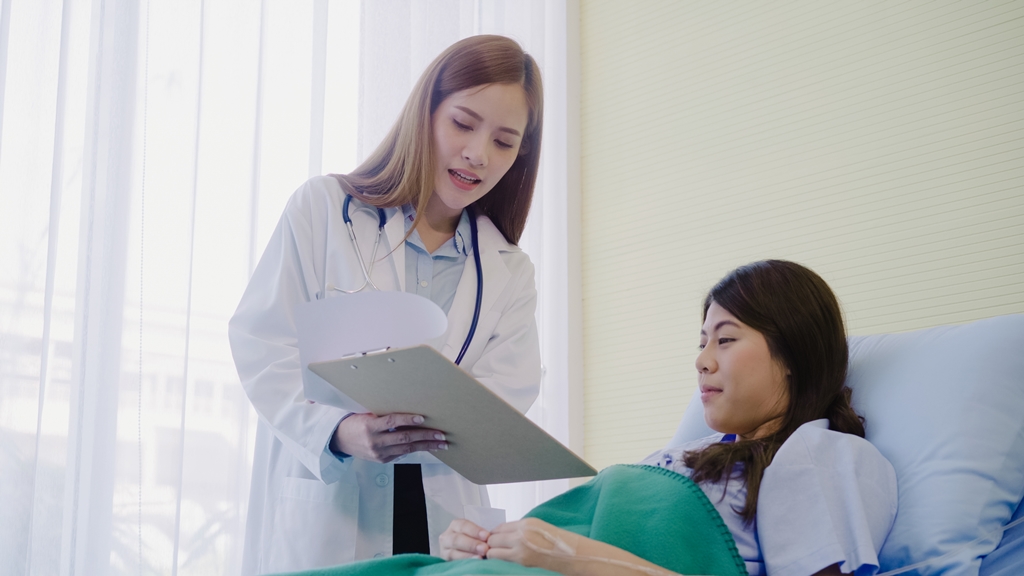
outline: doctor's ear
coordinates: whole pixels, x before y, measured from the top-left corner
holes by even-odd
[[[523,139],[520,143],[520,147],[518,153],[519,157],[525,155],[529,153],[531,148],[530,144],[531,144],[529,140]]]

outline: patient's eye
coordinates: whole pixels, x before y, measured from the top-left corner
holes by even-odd
[[[721,345],[734,341],[735,341],[735,338],[719,338],[718,340],[718,344]]]

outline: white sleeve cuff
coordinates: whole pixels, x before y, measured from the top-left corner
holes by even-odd
[[[320,480],[326,484],[330,484],[339,481],[345,468],[352,460],[351,456],[335,454],[330,449],[330,443],[339,424],[352,413],[335,408],[325,413],[319,421],[310,437],[310,450],[315,450],[314,446],[320,445],[319,460]]]

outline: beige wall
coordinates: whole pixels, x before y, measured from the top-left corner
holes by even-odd
[[[583,258],[582,262],[585,456],[597,466],[634,461],[662,445],[672,433],[695,385],[694,363],[702,295],[729,269],[760,258],[785,258],[808,264],[829,281],[843,303],[851,334],[900,331],[1024,311],[1024,2],[830,2],[664,1],[580,0]]]

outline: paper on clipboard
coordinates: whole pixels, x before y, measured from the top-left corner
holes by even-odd
[[[309,364],[352,356],[383,349],[416,346],[442,335],[447,329],[447,317],[436,304],[424,297],[400,291],[367,291],[303,303],[296,310],[296,324],[305,398],[314,402],[338,407],[354,412],[370,411],[308,369]]]
[[[595,469],[497,395],[431,347],[421,346],[368,354],[364,356],[315,363],[309,368],[376,414],[405,413],[422,414],[426,419],[423,426],[443,430],[450,449],[430,453],[475,484],[490,484],[591,476],[597,473]]]

